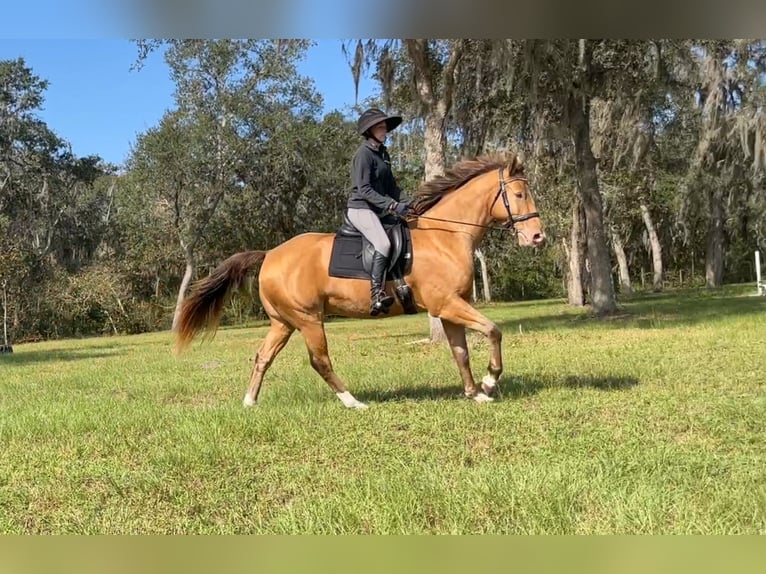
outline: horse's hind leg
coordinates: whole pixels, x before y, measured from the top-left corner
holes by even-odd
[[[243,400],[243,405],[246,407],[254,406],[257,401],[261,385],[266,372],[272,363],[277,354],[284,348],[295,328],[274,318],[273,318],[271,320],[271,326],[264,340],[260,346],[254,358],[254,363],[249,387]]]
[[[299,327],[306,344],[309,354],[311,365],[328,384],[336,395],[347,408],[364,409],[368,406],[359,401],[347,390],[345,385],[333,370],[332,363],[329,356],[326,336],[323,323],[312,321]]]

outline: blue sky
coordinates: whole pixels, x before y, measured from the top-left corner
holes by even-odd
[[[74,153],[79,156],[97,154],[112,163],[119,164],[124,161],[137,134],[157,125],[165,110],[173,106],[173,86],[165,63],[159,54],[152,54],[140,72],[129,70],[137,55],[136,46],[127,40],[115,39],[34,39],[28,40],[0,39],[0,60],[22,58],[37,76],[49,81],[44,107],[38,114],[59,136],[71,143]],[[339,40],[319,40],[299,67],[301,73],[312,78],[324,99],[325,111],[336,109],[346,112],[354,102],[353,79]],[[359,101],[378,91],[376,84],[368,78],[360,80]]]

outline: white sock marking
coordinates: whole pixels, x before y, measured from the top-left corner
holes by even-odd
[[[489,374],[488,374],[484,376],[482,380],[482,384],[490,389],[492,389],[496,386],[497,382],[497,379],[493,376]]]
[[[359,401],[350,393],[350,392],[346,391],[341,393],[336,393],[336,395],[347,408],[364,409],[369,408],[365,404]]]

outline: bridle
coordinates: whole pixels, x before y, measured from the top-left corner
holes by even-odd
[[[498,168],[499,189],[490,207],[490,213],[491,213],[498,199],[502,198],[504,206],[508,215],[508,219],[503,223],[501,227],[484,225],[431,217],[420,215],[414,215],[418,218],[459,224],[489,229],[495,229],[516,232],[515,225],[533,218],[540,218],[539,213],[537,211],[522,215],[513,215],[510,206],[506,184],[503,174],[505,167]],[[521,176],[512,176],[508,184],[518,181],[522,181],[527,184],[527,179]]]
[[[516,224],[533,218],[540,217],[538,212],[532,212],[522,215],[513,215],[510,208],[509,200],[506,188],[506,182],[503,176],[504,167],[498,168],[499,185],[499,189],[490,208],[491,213],[498,198],[502,198],[504,206],[509,217],[502,226],[505,230],[513,230]],[[526,185],[527,179],[521,176],[515,176],[510,179],[508,183],[512,183],[515,181],[523,181]]]

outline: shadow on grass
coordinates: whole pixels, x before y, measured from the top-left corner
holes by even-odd
[[[585,376],[568,376],[562,379],[549,377],[545,378],[510,377],[501,380],[499,384],[501,398],[511,399],[520,398],[536,394],[542,390],[558,388],[578,389],[589,388],[604,391],[623,391],[637,386],[639,382],[636,377],[614,376],[603,377]]]
[[[426,325],[422,331],[414,331],[402,333],[384,333],[378,332],[370,334],[350,334],[344,335],[351,341],[359,341],[385,338],[386,340],[397,339],[403,339],[412,342],[421,341],[427,339],[429,335]]]
[[[646,329],[658,329],[714,323],[726,320],[727,318],[766,314],[766,298],[751,296],[741,289],[724,289],[717,291],[709,291],[705,289],[691,289],[679,291],[635,295],[621,298],[618,312],[611,316],[600,318],[590,315],[587,309],[578,311],[560,302],[561,313],[524,317],[497,321],[498,326],[505,331],[515,331],[521,326],[523,330],[532,332],[582,327],[589,325],[597,325],[603,329],[627,327]]]
[[[536,394],[542,390],[552,388],[567,388],[571,389],[590,388],[605,391],[620,391],[632,388],[639,384],[638,379],[634,377],[612,376],[608,377],[576,376],[569,376],[562,378],[546,378],[506,377],[502,378],[498,386],[499,390],[495,400],[503,400],[516,399]],[[406,385],[394,389],[378,390],[360,390],[354,393],[356,398],[364,402],[430,401],[464,399],[463,388],[457,385],[450,387],[431,387],[423,385]]]
[[[54,349],[40,350],[24,352],[16,352],[9,354],[0,355],[0,365],[12,365],[20,366],[34,363],[51,362],[61,362],[113,357],[115,357],[125,353],[117,347],[110,346],[84,350]]]
[[[402,386],[394,389],[368,390],[361,389],[353,394],[359,400],[363,402],[392,402],[415,401],[432,401],[460,399],[464,398],[462,388],[456,385],[452,387],[432,387],[421,385],[413,385],[409,386]]]

